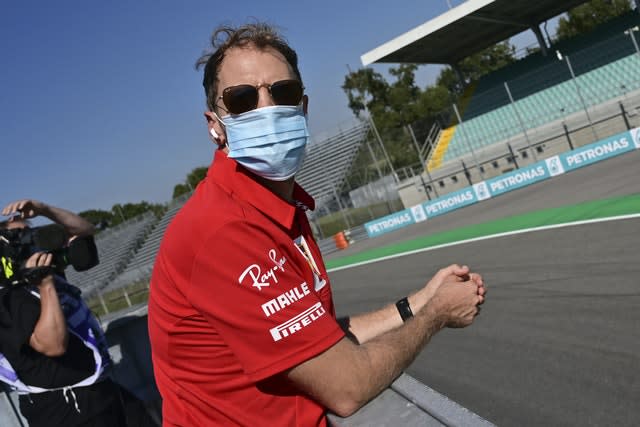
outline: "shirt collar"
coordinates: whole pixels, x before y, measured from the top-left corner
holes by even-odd
[[[296,207],[278,196],[255,180],[254,175],[245,168],[229,157],[221,150],[217,150],[208,171],[206,180],[208,185],[217,185],[246,201],[271,219],[288,229],[292,227],[295,216]],[[315,201],[302,187],[294,183],[293,197],[297,205],[306,210],[315,210]]]

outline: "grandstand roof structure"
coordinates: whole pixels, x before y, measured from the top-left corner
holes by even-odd
[[[364,141],[369,131],[369,124],[366,120],[352,127],[322,141],[315,142],[309,145],[303,166],[295,179],[315,200],[318,208],[332,200],[344,185],[362,142]]]
[[[585,0],[539,0],[535,1],[523,0],[469,0],[442,14],[360,56],[364,66],[375,63],[454,64],[471,55],[533,27],[585,2]]]

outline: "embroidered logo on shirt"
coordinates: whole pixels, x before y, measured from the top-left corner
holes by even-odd
[[[303,281],[299,286],[281,294],[277,297],[265,303],[261,306],[266,317],[267,317],[281,310],[287,306],[303,298],[310,293],[307,283]]]
[[[303,235],[294,240],[294,244],[299,251],[307,261],[308,264],[313,272],[314,276],[314,290],[318,291],[326,285],[327,281],[322,278],[320,271],[309,246]]]
[[[275,342],[294,334],[318,319],[326,313],[326,311],[320,302],[318,302],[308,309],[278,326],[277,326],[269,330]]]
[[[278,283],[277,271],[285,272],[284,265],[287,261],[284,256],[278,258],[275,248],[268,251],[269,258],[273,262],[273,267],[268,267],[264,273],[261,267],[257,264],[252,264],[244,270],[242,274],[238,278],[238,283],[242,284],[247,276],[249,276],[252,282],[252,286],[257,288],[262,291],[262,287],[267,287],[274,283]]]

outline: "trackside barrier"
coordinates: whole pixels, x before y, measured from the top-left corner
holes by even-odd
[[[438,198],[377,219],[364,224],[368,237],[375,237],[452,211],[550,178],[636,149],[640,149],[640,128],[635,128],[596,142],[546,159],[516,170],[450,193]]]
[[[372,401],[348,418],[342,418],[330,413],[329,418],[333,426],[341,427],[387,426],[420,427],[450,426],[463,427],[489,427],[495,425],[491,423],[406,374],[402,374],[392,385]]]

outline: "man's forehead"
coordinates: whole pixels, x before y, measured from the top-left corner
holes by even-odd
[[[258,79],[267,78],[271,74],[278,79],[295,78],[293,70],[283,54],[274,48],[269,46],[263,48],[259,48],[254,45],[246,45],[248,46],[235,47],[231,48],[226,52],[219,69],[219,82],[230,83],[235,84],[237,79],[250,78]],[[271,81],[265,82],[260,81],[255,83],[272,83]]]

